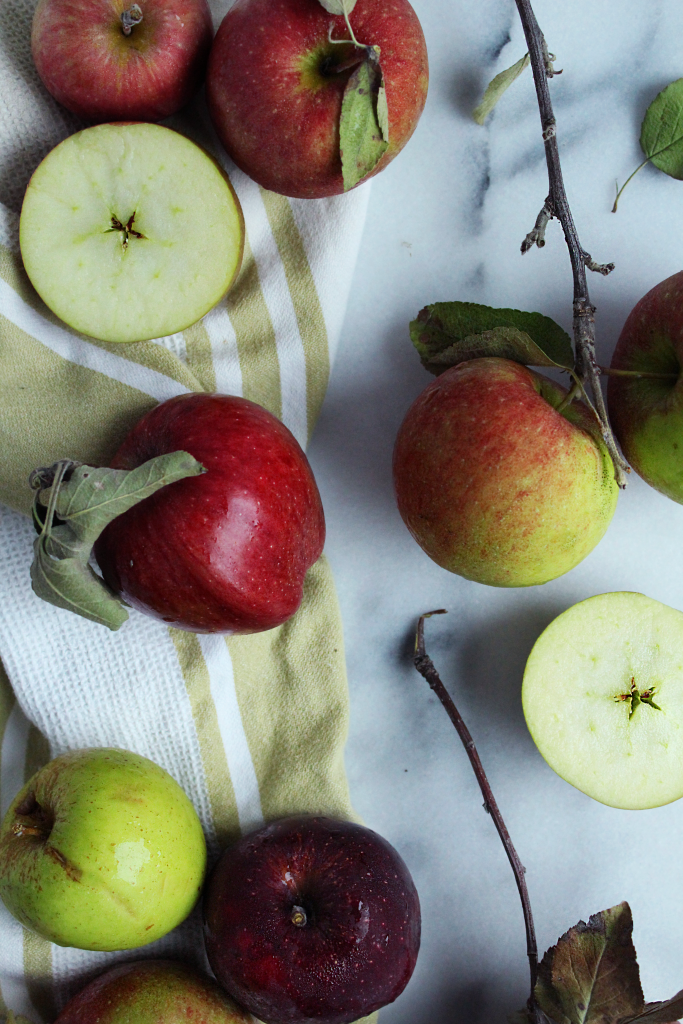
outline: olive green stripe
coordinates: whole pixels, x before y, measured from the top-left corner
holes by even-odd
[[[243,384],[243,396],[262,405],[276,416],[281,417],[281,383],[274,328],[262,292],[258,271],[247,235],[242,266],[235,284],[227,296],[226,307],[236,336]]]
[[[16,700],[13,693],[9,679],[1,662],[0,663],[0,748],[1,748],[5,730],[9,717]],[[0,1014],[7,1015],[7,1008],[0,989]]]
[[[45,1021],[53,1021],[57,1012],[53,992],[52,946],[48,941],[24,928],[23,937],[23,958],[24,972],[28,994],[32,1004]],[[50,746],[46,739],[35,726],[30,725],[25,755],[24,778],[27,782],[36,771],[50,760]]]
[[[306,370],[308,435],[309,439],[321,409],[329,380],[330,364],[327,330],[322,309],[302,238],[295,221],[289,201],[283,196],[261,189],[261,195],[269,222],[279,251],[295,313],[304,351]]]
[[[200,749],[216,836],[220,847],[240,835],[237,807],[226,756],[221,737],[215,706],[211,695],[209,676],[197,637],[194,633],[170,628],[169,633],[174,644],[188,695]]]
[[[183,332],[185,340],[187,356],[187,366],[204,391],[211,392],[216,392],[216,376],[213,363],[211,342],[207,332],[202,323],[198,322]]]

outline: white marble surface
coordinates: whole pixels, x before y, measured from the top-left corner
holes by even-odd
[[[521,257],[518,250],[548,191],[532,75],[518,79],[484,129],[468,116],[491,76],[517,60],[526,49],[513,0],[415,0],[431,53],[431,86],[425,114],[410,145],[372,186],[369,216],[337,362],[311,454],[327,511],[329,555],[335,571],[345,625],[352,707],[347,763],[355,804],[367,822],[398,845],[414,874],[423,905],[423,945],[415,976],[400,1000],[382,1012],[382,1024],[490,1024],[525,1003],[528,979],[522,916],[513,877],[456,735],[437,702],[410,664],[416,615],[437,606],[451,611],[428,625],[429,648],[471,729],[527,872],[541,951],[581,918],[626,899],[634,911],[636,941],[646,999],[668,998],[683,986],[682,843],[683,803],[640,813],[602,807],[560,780],[538,755],[524,724],[520,701],[522,668],[535,638],[555,615],[578,600],[610,590],[638,590],[683,610],[682,508],[632,478],[605,539],[577,569],[553,583],[524,590],[498,590],[467,582],[440,569],[414,544],[395,509],[389,466],[394,435],[411,401],[430,379],[411,348],[406,325],[426,303],[453,298],[540,311],[571,328],[571,275],[560,227],[551,223],[545,248]],[[675,0],[575,0],[571,5],[535,0],[536,14],[564,74],[550,82],[567,191],[583,244],[597,260],[618,265],[610,278],[591,276],[601,360],[607,361],[627,313],[647,289],[682,267],[683,185],[648,167],[629,185],[616,216],[610,213],[616,177],[622,182],[641,159],[638,138],[643,111],[663,86],[682,75],[683,6]]]

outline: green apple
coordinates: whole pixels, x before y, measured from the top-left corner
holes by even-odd
[[[185,964],[161,960],[145,960],[120,964],[111,968],[88,984],[66,1004],[55,1024],[170,1024],[248,1024],[253,1024],[252,1017],[237,1006],[229,996],[212,980]]]
[[[614,352],[608,386],[608,400],[610,420],[625,455],[633,467],[646,482],[677,502],[683,503],[683,379],[680,374],[683,363],[683,272],[679,272],[658,284],[639,301],[628,316]]]
[[[39,770],[18,794],[8,810],[0,830],[0,898],[21,923],[56,944],[100,951],[128,949],[148,944],[166,934],[190,913],[198,897],[205,873],[206,849],[202,828],[190,800],[172,777],[154,762],[132,752],[109,748],[93,748],[64,753]]]
[[[20,218],[20,246],[26,272],[41,298],[58,317],[82,333],[107,342],[133,342],[173,334],[195,323],[224,296],[240,268],[245,228],[240,205],[225,174],[206,152],[178,133],[156,124],[118,123],[90,127],[64,140],[42,161],[29,182]]]
[[[683,613],[638,593],[619,592],[600,595],[578,603],[557,617],[537,639],[526,665],[522,691],[523,708],[529,730],[542,756],[561,777],[597,801],[619,808],[636,809],[660,806],[683,796]]]

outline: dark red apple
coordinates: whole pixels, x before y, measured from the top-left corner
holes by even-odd
[[[212,969],[220,984],[242,1005],[266,1024],[348,1024],[395,1000],[413,973],[420,943],[420,910],[418,896],[407,867],[393,847],[378,834],[358,824],[321,817],[297,816],[278,821],[249,835],[224,852],[205,890],[206,949]]]
[[[158,121],[172,114],[186,104],[201,85],[213,36],[213,28],[207,0],[92,0],[39,0],[34,16],[31,41],[33,57],[38,73],[49,92],[69,110],[88,121],[99,122],[123,120]],[[128,13],[128,35],[121,17]]]
[[[317,0],[237,0],[222,22],[212,48],[207,75],[207,97],[211,116],[221,142],[236,164],[264,188],[293,197],[316,198],[344,192],[339,148],[339,124],[343,93],[358,51],[352,44],[338,45],[329,39],[350,39],[344,18],[327,13]],[[408,0],[357,0],[349,19],[358,43],[379,46],[389,113],[389,146],[372,173],[382,170],[404,146],[415,129],[425,103],[428,81],[427,52],[421,26]]]
[[[161,403],[134,426],[111,463],[114,468],[133,469],[151,458],[180,449],[189,452],[206,468],[205,474],[171,483],[111,522],[95,543],[95,554],[106,582],[129,604],[179,628],[204,633],[251,633],[275,627],[293,615],[301,602],[305,574],[322,552],[325,534],[324,516],[318,490],[306,456],[289,430],[278,419],[251,401],[227,395],[185,394]]]
[[[71,999],[59,1015],[55,1024],[166,1024],[252,1024],[250,1017],[234,1004],[216,983],[189,966],[177,962],[160,960],[129,962],[115,966],[93,980]]]

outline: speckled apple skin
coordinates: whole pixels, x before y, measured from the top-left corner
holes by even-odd
[[[89,122],[128,120],[158,121],[173,114],[188,102],[201,85],[213,37],[212,19],[206,0],[137,0],[144,19],[127,36],[122,32],[121,13],[132,6],[133,0],[39,0],[33,19],[31,42],[33,59],[38,73],[49,92],[68,109]]]
[[[392,846],[378,834],[358,824],[321,817],[297,816],[280,820],[243,838],[224,852],[205,889],[206,946],[210,964],[220,984],[242,1005],[267,1024],[349,1024],[394,1000],[402,992],[413,971],[420,943],[420,911],[418,895],[406,866]],[[291,922],[292,909],[301,905],[308,918],[302,928]]]
[[[156,456],[178,450],[187,451],[205,466],[206,473],[168,485],[111,522],[95,544],[95,555],[107,583],[129,604],[180,629],[204,633],[250,633],[272,628],[286,621],[301,604],[305,574],[322,552],[325,535],[324,515],[319,493],[306,456],[290,431],[275,417],[252,401],[227,395],[185,394],[161,403],[134,426],[111,463],[116,468],[131,469]]]
[[[329,15],[317,0],[237,0],[222,22],[212,48],[207,75],[207,99],[211,117],[222,144],[235,163],[264,188],[292,197],[319,198],[344,192],[339,145],[339,122],[344,89],[351,70],[327,76],[321,73],[322,62],[340,60],[348,56],[348,48],[328,42],[329,31],[334,39],[349,39],[344,17]],[[358,0],[349,19],[359,43],[379,46],[389,112],[389,146],[372,174],[381,171],[405,145],[415,129],[425,104],[428,84],[428,57],[421,26],[408,0]]]
[[[575,400],[562,413],[556,412],[567,390],[516,362],[498,358],[481,358],[463,362],[441,374],[418,397],[409,410],[396,438],[393,463],[394,483],[399,511],[412,535],[429,556],[441,566],[468,579],[494,586],[520,587],[544,583],[575,567],[603,537],[615,510],[618,493],[613,466],[590,412]]]
[[[193,968],[180,962],[164,960],[145,960],[120,964],[104,972],[79,991],[62,1010],[54,1024],[169,1024],[253,1024],[251,1017],[239,1008],[216,983]]]
[[[647,483],[675,501],[683,504],[683,380],[680,373],[683,360],[683,272],[679,272],[655,286],[636,305],[627,319],[616,346],[611,365],[615,369],[672,375],[670,379],[608,377],[608,406],[611,423],[627,460]]]

